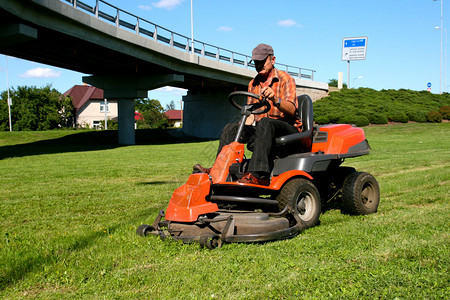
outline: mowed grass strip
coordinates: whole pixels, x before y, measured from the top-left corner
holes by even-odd
[[[449,263],[449,242],[450,124],[439,124],[407,124],[364,128],[372,149],[371,155],[346,160],[344,164],[372,174],[380,181],[381,202],[378,213],[366,216],[350,216],[341,214],[339,210],[329,210],[321,216],[321,224],[292,239],[259,244],[229,244],[213,251],[202,249],[198,245],[164,241],[156,237],[136,237],[135,230],[142,223],[151,223],[161,209],[165,209],[174,189],[186,181],[194,163],[212,164],[218,141],[172,141],[166,135],[164,143],[155,143],[147,130],[149,144],[119,147],[97,133],[93,139],[77,132],[57,131],[30,133],[0,133],[0,298],[53,298],[216,299],[326,299],[331,298],[450,299],[448,267]],[[164,137],[168,132],[155,132],[155,136]]]

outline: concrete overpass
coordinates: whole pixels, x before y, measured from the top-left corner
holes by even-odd
[[[0,0],[0,53],[93,75],[83,77],[83,81],[104,90],[106,98],[119,100],[119,144],[135,144],[134,123],[134,98],[146,98],[149,90],[165,86],[181,87],[189,90],[187,96],[183,97],[184,105],[183,131],[189,135],[212,138],[218,137],[221,130],[239,112],[227,102],[227,95],[234,90],[246,90],[248,82],[257,74],[249,63],[249,56],[217,47],[195,40],[193,50],[190,38],[178,34],[115,7],[102,0],[89,0],[93,5],[75,0]],[[328,90],[328,84],[313,81],[314,71],[285,65],[276,66],[296,76],[297,93],[306,93],[317,99],[323,96]]]

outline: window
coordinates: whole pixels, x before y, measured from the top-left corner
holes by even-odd
[[[94,120],[93,123],[93,128],[96,129],[101,129],[101,122],[97,120]]]
[[[103,113],[105,112],[105,104],[106,103],[102,102],[100,104],[100,112]],[[109,107],[109,103],[107,103],[106,108],[108,113],[110,112]]]

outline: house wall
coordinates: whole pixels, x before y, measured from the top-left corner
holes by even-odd
[[[173,127],[178,128],[182,127],[182,121],[180,120],[169,120],[168,122],[169,126]]]
[[[101,100],[91,100],[84,106],[82,108],[77,114],[77,124],[81,127],[85,127],[94,128],[95,121],[99,122],[105,120],[105,114],[103,110],[101,113],[100,109],[101,105],[105,102]],[[113,100],[108,101],[109,112],[107,114],[108,119],[117,118],[118,116],[118,106],[117,101]]]

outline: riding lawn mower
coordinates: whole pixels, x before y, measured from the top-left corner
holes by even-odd
[[[165,211],[161,210],[152,225],[142,225],[137,228],[137,234],[141,236],[152,235],[188,242],[198,242],[201,246],[211,249],[221,247],[223,243],[242,242],[260,242],[290,238],[318,224],[322,209],[327,203],[338,202],[342,211],[347,214],[362,215],[376,212],[379,204],[380,196],[378,181],[371,175],[364,172],[357,172],[354,168],[341,166],[345,159],[369,154],[370,147],[362,129],[346,124],[338,124],[318,126],[313,124],[313,108],[311,98],[306,95],[298,96],[298,113],[302,123],[302,131],[300,132],[276,138],[273,165],[269,186],[241,183],[236,182],[246,173],[249,160],[244,156],[245,145],[239,142],[247,117],[253,114],[262,114],[268,112],[271,106],[267,99],[255,94],[237,91],[230,94],[229,99],[232,105],[241,110],[240,124],[235,140],[220,151],[209,173],[192,173],[186,183],[175,190]],[[255,104],[245,104],[248,97],[259,99]]]

